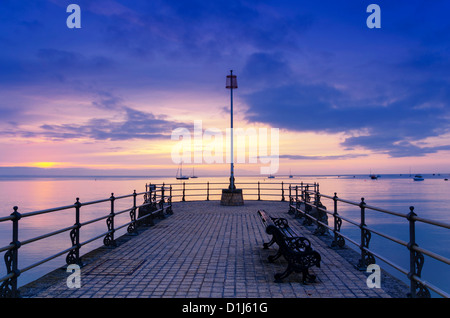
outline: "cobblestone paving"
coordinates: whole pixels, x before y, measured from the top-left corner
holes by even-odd
[[[174,214],[107,253],[99,257],[96,261],[81,268],[81,288],[68,288],[65,279],[61,279],[50,287],[38,293],[33,297],[72,298],[70,297],[107,298],[115,297],[122,298],[154,297],[175,298],[229,298],[303,298],[312,297],[317,298],[390,297],[383,289],[368,288],[366,284],[366,274],[357,270],[349,263],[308,230],[303,228],[300,222],[287,213],[287,202],[247,201],[244,206],[234,207],[220,206],[218,201],[203,202],[182,202],[174,203]],[[274,274],[285,270],[286,260],[279,259],[274,264],[267,261],[268,256],[275,253],[276,246],[266,249],[261,248],[263,243],[271,239],[265,232],[257,213],[258,209],[263,209],[272,215],[287,218],[291,226],[298,232],[310,239],[312,245],[322,256],[321,268],[312,268],[311,273],[317,275],[317,283],[305,285],[301,283],[301,274],[292,274],[281,283],[274,283]]]

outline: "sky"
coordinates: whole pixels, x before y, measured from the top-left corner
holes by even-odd
[[[175,175],[178,165],[171,152],[181,141],[172,137],[174,130],[183,128],[193,133],[194,121],[201,121],[203,130],[225,131],[230,125],[230,90],[225,88],[225,79],[232,69],[239,86],[233,92],[234,128],[279,131],[277,154],[279,165],[276,174],[323,174],[414,173],[450,173],[450,38],[449,1],[372,1],[223,0],[133,0],[69,0],[0,0],[0,174],[34,174]],[[184,171],[194,168],[197,175],[228,175],[228,162],[203,162],[183,162]],[[235,165],[237,175],[260,174],[263,160],[253,163],[248,160]],[[380,28],[369,28],[367,7],[374,2],[380,9]],[[69,4],[79,5],[81,28],[68,28]],[[264,136],[258,133],[258,147]]]

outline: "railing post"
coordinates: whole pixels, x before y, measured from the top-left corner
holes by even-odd
[[[258,180],[258,201],[260,201],[261,200],[260,195],[260,183]]]
[[[185,182],[183,182],[182,195],[182,200],[184,203],[185,199]]]
[[[209,201],[209,180],[207,183],[207,199],[205,200]]]
[[[162,215],[164,214],[164,210],[165,194],[165,183],[163,183],[161,189],[161,194],[160,207],[162,210]]]
[[[76,198],[75,207],[75,221],[74,225],[75,227],[69,233],[73,249],[70,251],[66,257],[66,262],[68,265],[71,264],[76,264],[81,266],[82,264],[79,251],[81,246],[80,243],[80,230],[81,226],[80,219],[80,213],[81,203],[79,202],[79,198]]]
[[[321,202],[321,196],[319,191],[318,190],[315,194],[315,200],[314,204],[317,212],[316,214],[317,216],[316,218],[317,226],[314,232],[314,234],[318,235],[322,235],[326,233],[327,229],[327,228],[320,223],[318,222],[324,222],[326,219],[326,212],[325,212],[319,209],[325,209]],[[317,183],[317,185],[317,191],[319,188]]]
[[[18,250],[21,245],[20,241],[18,240],[19,222],[21,215],[18,211],[18,206],[13,207],[14,212],[9,216],[12,216],[12,242],[9,244],[14,246],[5,252],[4,258],[7,270],[7,274],[11,276],[1,284],[0,289],[0,298],[17,298],[21,296],[18,290],[18,278],[20,275],[20,271],[18,268]]]
[[[374,258],[373,255],[365,250],[367,248],[368,250],[371,237],[371,232],[364,227],[366,227],[365,220],[365,208],[366,204],[363,197],[361,198],[360,207],[361,214],[360,219],[360,227],[361,239],[360,244],[361,258],[357,266],[358,270],[366,270],[368,265],[376,263]]]
[[[146,182],[145,187],[144,202],[147,202],[148,188],[148,186]]]
[[[145,202],[151,202],[152,200],[152,191],[151,182],[148,187],[147,197],[147,201]]]
[[[158,204],[161,211],[159,212],[158,213],[159,218],[163,219],[164,218],[165,218],[164,212],[165,194],[165,183],[163,183],[161,187],[161,197]]]
[[[430,298],[431,296],[429,290],[421,283],[416,281],[415,278],[416,277],[420,278],[424,262],[424,258],[423,254],[413,249],[418,246],[415,239],[415,216],[418,216],[414,212],[414,208],[412,205],[410,208],[410,212],[407,216],[409,223],[409,242],[407,246],[410,252],[410,272],[408,273],[408,277],[410,281],[410,293],[407,295],[412,298]]]
[[[345,246],[345,239],[341,236],[339,234],[342,223],[342,220],[339,216],[337,210],[337,202],[338,196],[337,198],[337,194],[335,191],[333,199],[334,207],[333,213],[334,225],[334,231],[333,229],[334,235],[334,239],[331,244],[332,249],[333,248],[337,247],[341,247],[341,248]]]
[[[307,184],[304,189],[303,191],[304,201],[303,201],[305,206],[304,217],[303,225],[308,225],[308,226],[312,224],[312,219],[308,216],[312,210],[311,197],[310,198],[309,188],[309,184]],[[314,184],[314,190],[315,188],[315,182]]]
[[[110,199],[111,203],[111,207],[110,214],[106,220],[108,231],[104,239],[104,245],[107,246],[116,246],[116,243],[114,237],[114,231],[115,233],[114,224],[114,215],[115,217],[114,208],[114,202],[115,200],[114,193],[112,193]]]
[[[136,203],[136,199],[137,195],[136,190],[134,190],[133,195],[133,207],[130,211],[130,218],[132,223],[128,226],[127,231],[130,235],[132,232],[133,234],[137,234],[136,215],[136,208],[137,204]]]
[[[292,195],[291,183],[290,185],[289,183],[289,208],[288,213],[290,214],[294,214],[295,212],[295,210],[293,206],[294,199]]]
[[[358,269],[361,270],[366,270],[365,261],[365,251],[363,247],[365,246],[365,238],[366,240],[364,227],[365,225],[365,205],[364,198],[361,198],[361,201],[359,205],[360,209],[360,247],[360,253],[361,257],[358,263]],[[370,231],[369,234],[370,236]]]
[[[21,245],[19,238],[19,221],[22,215],[18,211],[18,207],[16,206],[12,209],[14,210],[13,215],[14,216],[13,223],[12,244],[14,244],[14,247],[12,255],[12,271],[14,274],[12,281],[13,282],[12,287],[12,297],[19,297],[19,292],[17,286],[18,278],[20,275],[20,271],[18,268],[18,251]]]
[[[167,202],[168,206],[166,210],[166,213],[169,214],[173,214],[172,205],[172,185],[170,185],[169,190],[169,197],[167,198]]]
[[[316,207],[316,209],[319,205],[320,201],[320,193],[316,190],[316,186],[315,188],[314,199],[314,204]]]
[[[285,201],[284,190],[284,182],[282,181],[281,183],[282,197],[281,201],[284,202]]]
[[[298,191],[298,185],[296,185],[295,188],[295,206],[294,217],[297,218],[301,216],[299,212],[298,211],[299,207],[300,209],[300,205],[301,203],[299,202]]]
[[[304,191],[305,189],[302,181],[301,183],[301,197],[302,201],[305,201]]]

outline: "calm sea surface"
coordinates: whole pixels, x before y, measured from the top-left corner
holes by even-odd
[[[244,200],[257,199],[256,182],[261,184],[261,199],[266,200],[281,200],[281,182],[284,182],[286,199],[289,192],[289,184],[312,183],[320,183],[320,193],[333,196],[336,191],[339,198],[359,202],[363,196],[367,204],[407,215],[410,206],[414,206],[415,213],[424,218],[450,223],[450,181],[445,181],[449,174],[435,175],[424,175],[425,181],[413,181],[409,175],[383,175],[377,180],[372,180],[366,176],[326,176],[278,177],[271,179],[256,177],[237,177],[236,183],[241,183],[243,188],[253,188],[244,192]],[[0,217],[7,216],[13,212],[13,206],[18,206],[21,213],[74,204],[77,197],[83,202],[109,198],[112,194],[119,196],[144,191],[146,183],[173,184],[174,194],[180,194],[182,181],[170,178],[85,177],[87,178],[0,178]],[[75,221],[74,209],[20,219],[19,241],[22,241],[73,225]],[[19,249],[19,269],[24,268],[44,258],[70,247],[69,233],[65,232],[44,240],[24,245]],[[450,258],[450,230],[440,228],[417,222],[416,228],[417,234],[416,242],[421,247]],[[408,222],[402,218],[368,210],[366,214],[366,223],[368,227],[408,242]],[[373,234],[370,244],[371,249],[407,270],[409,266],[409,251],[404,247]],[[201,177],[186,181],[186,194],[198,194],[194,196],[187,196],[186,200],[206,200],[206,181],[210,182],[210,199],[220,199],[220,189],[224,186],[213,183],[228,183],[228,177]],[[450,293],[450,266],[438,262],[426,255],[421,278]],[[21,286],[34,280],[56,268],[63,266],[65,262],[65,256],[61,256],[49,262],[22,273],[18,281]],[[110,210],[110,201],[81,208],[81,222],[88,221],[108,214]],[[81,243],[106,231],[105,220],[85,226],[81,230]],[[338,213],[359,223],[360,219],[359,207],[338,203]],[[0,247],[7,246],[11,241],[11,221],[0,223]],[[341,231],[356,241],[360,240],[360,233],[358,228],[344,221]],[[132,206],[132,198],[116,200],[116,212]],[[81,248],[82,255],[102,245],[104,240],[99,239]],[[405,281],[404,276],[388,265],[376,260],[380,266]],[[123,224],[129,221],[128,212],[117,217],[116,224]],[[333,201],[323,198],[322,202],[331,212],[333,208]],[[6,268],[2,256],[0,267],[0,277],[6,275]],[[116,237],[126,232],[126,228],[116,233]],[[138,197],[138,204],[142,203],[142,197]],[[272,192],[277,196],[267,196]],[[329,217],[329,225],[334,224]],[[179,196],[173,201],[180,201]],[[349,247],[356,247],[348,242]],[[244,183],[256,183],[252,185]]]

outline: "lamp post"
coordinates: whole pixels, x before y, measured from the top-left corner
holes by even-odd
[[[231,90],[230,91],[230,116],[231,138],[231,142],[230,147],[231,153],[230,174],[230,182],[229,189],[232,190],[236,189],[234,182],[235,181],[234,174],[234,151],[233,140],[234,136],[233,127],[233,89],[237,89],[237,80],[236,75],[233,75],[233,71],[231,70],[229,75],[227,75],[226,80],[226,88]]]
[[[230,206],[237,205],[244,205],[242,189],[236,189],[235,183],[234,172],[234,151],[233,140],[234,136],[233,127],[233,89],[237,89],[237,80],[236,75],[233,75],[233,71],[231,70],[229,75],[227,75],[226,80],[226,88],[230,90],[230,111],[231,115],[230,117],[231,135],[231,139],[230,145],[231,149],[230,178],[230,183],[228,189],[222,189],[221,205],[226,205]]]

